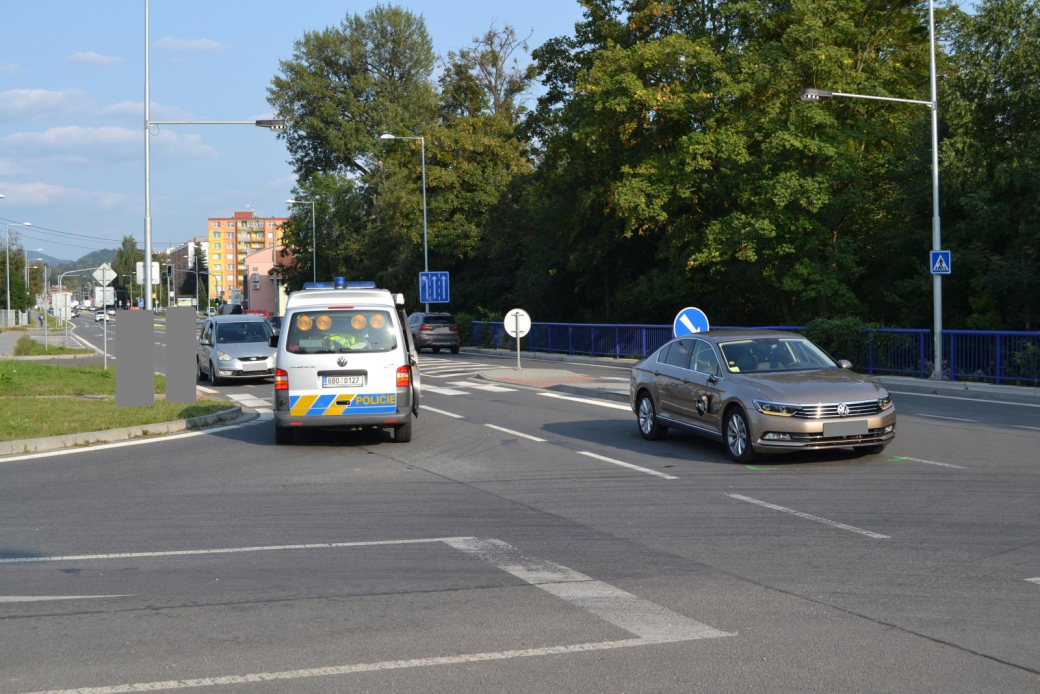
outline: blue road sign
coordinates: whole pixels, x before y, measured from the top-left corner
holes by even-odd
[[[420,303],[448,303],[450,300],[450,289],[449,272],[445,271],[419,272],[419,285]]]
[[[137,304],[139,308],[143,308],[144,304],[144,300],[142,296],[137,299]]]
[[[680,311],[675,318],[673,322],[673,335],[677,337],[693,333],[705,332],[709,330],[709,322],[705,313],[700,309],[693,307],[688,307]]]
[[[951,251],[948,250],[930,251],[930,264],[931,274],[936,275],[951,275],[952,267]]]

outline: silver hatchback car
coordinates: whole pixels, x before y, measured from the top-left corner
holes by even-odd
[[[668,428],[681,429],[723,442],[731,459],[744,464],[758,453],[778,453],[846,446],[869,454],[880,453],[895,438],[896,410],[887,391],[851,369],[849,361],[836,362],[806,337],[789,332],[722,330],[690,335],[672,340],[632,369],[629,398],[643,439],[663,438]]]
[[[215,386],[227,379],[274,378],[276,349],[268,344],[274,332],[269,322],[263,316],[243,315],[211,316],[206,319],[200,332],[197,359],[197,378],[201,381],[209,379]]]

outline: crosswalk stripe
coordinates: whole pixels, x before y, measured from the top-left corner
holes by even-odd
[[[423,385],[421,390],[444,395],[468,395],[468,392],[449,388],[444,388],[428,385]]]
[[[515,392],[516,389],[490,384],[481,384],[463,381],[449,383],[448,385],[452,386],[475,389],[488,392]]]

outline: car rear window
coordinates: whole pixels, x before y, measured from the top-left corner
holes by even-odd
[[[429,315],[424,318],[424,323],[428,325],[450,325],[455,323],[454,318],[450,315]]]
[[[285,350],[298,354],[324,354],[346,352],[356,353],[393,351],[397,346],[396,330],[389,312],[381,310],[307,310],[294,312],[289,319]]]

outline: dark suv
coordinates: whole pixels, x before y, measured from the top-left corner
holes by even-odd
[[[461,342],[461,332],[452,315],[448,313],[413,313],[408,320],[409,326],[417,352],[426,347],[431,348],[434,353],[439,353],[442,348],[449,348],[452,354],[459,353]]]

